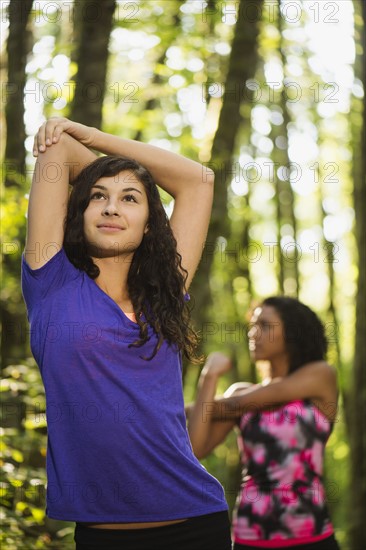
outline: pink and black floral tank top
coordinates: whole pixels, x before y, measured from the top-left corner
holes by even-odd
[[[239,443],[243,466],[243,480],[237,500],[233,521],[234,542],[265,548],[274,548],[282,546],[294,546],[322,540],[333,533],[333,528],[329,518],[325,501],[325,493],[322,481],[324,448],[332,429],[332,424],[310,401],[294,401],[273,410],[245,413],[240,420],[240,430]]]

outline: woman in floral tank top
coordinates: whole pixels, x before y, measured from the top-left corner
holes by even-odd
[[[270,377],[260,384],[237,383],[231,386],[222,397],[215,397],[219,377],[231,368],[230,360],[222,353],[214,353],[209,356],[200,376],[197,399],[193,406],[188,406],[188,427],[194,452],[198,458],[206,457],[235,427],[238,432],[238,441],[243,467],[243,479],[237,498],[233,519],[234,550],[269,548],[281,549],[293,547],[299,550],[339,550],[327,509],[322,476],[325,445],[331,433],[337,410],[337,386],[335,370],[325,362],[327,346],[323,325],[313,311],[297,300],[286,297],[267,298],[254,312],[248,333],[250,353],[255,361],[269,361]]]

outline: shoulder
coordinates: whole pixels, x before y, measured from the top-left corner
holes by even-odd
[[[54,291],[59,289],[80,276],[83,273],[73,265],[68,258],[63,248],[61,248],[44,263],[38,268],[32,268],[29,264],[24,254],[22,257],[22,267],[21,276],[23,293],[26,300],[32,294],[38,300],[42,299],[47,295]]]
[[[289,375],[290,376],[301,378],[314,377],[318,380],[322,380],[330,382],[332,381],[336,381],[337,377],[337,372],[335,368],[325,361],[321,360],[320,361],[316,361],[306,364],[298,369],[294,372]]]
[[[334,366],[331,365],[324,361],[319,366],[320,371],[322,376],[326,377],[330,382],[332,380],[335,381],[337,380],[337,372]]]
[[[317,361],[305,365],[287,377],[287,379],[291,384],[291,380],[304,393],[303,397],[316,399],[320,402],[328,403],[337,401],[338,390],[337,385],[337,372],[335,368],[325,361]]]
[[[42,258],[42,262],[36,262],[36,267],[32,267],[27,258],[25,252],[22,254],[22,270],[36,279],[42,279],[56,275],[60,275],[60,272],[66,272],[73,275],[80,274],[80,270],[75,267],[68,257],[63,247],[59,246],[55,243],[49,243],[48,246],[41,249],[36,249],[34,252],[34,256],[38,259]]]
[[[303,370],[306,377],[298,382],[305,387],[313,388],[307,397],[311,400],[313,406],[317,407],[330,422],[334,422],[337,416],[338,400],[338,395],[337,372],[335,368],[325,361],[318,361],[304,366],[304,367],[298,370],[302,371]]]

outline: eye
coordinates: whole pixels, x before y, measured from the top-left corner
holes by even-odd
[[[134,195],[130,194],[123,196],[123,201],[129,202],[133,202],[137,203],[137,201]]]
[[[99,191],[95,192],[91,195],[90,200],[102,200],[106,198],[104,194]]]

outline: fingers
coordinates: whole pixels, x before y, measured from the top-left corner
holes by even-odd
[[[230,370],[232,365],[230,358],[223,354],[219,352],[213,352],[208,355],[205,365],[203,368],[202,373],[203,375],[207,375],[209,373],[216,376],[220,376],[224,374]]]
[[[52,143],[57,143],[59,140],[60,136],[64,131],[64,127],[63,127],[59,124],[54,127],[54,129],[52,139]]]
[[[33,155],[36,157],[41,153],[45,152],[47,148],[59,141],[60,136],[64,130],[63,124],[67,119],[57,118],[52,118],[41,125],[34,139],[33,151]]]
[[[37,133],[34,138],[33,150],[33,154],[34,156],[38,156],[38,154],[43,152],[46,150],[45,141],[46,143],[45,132],[46,123],[44,123],[39,129]]]

